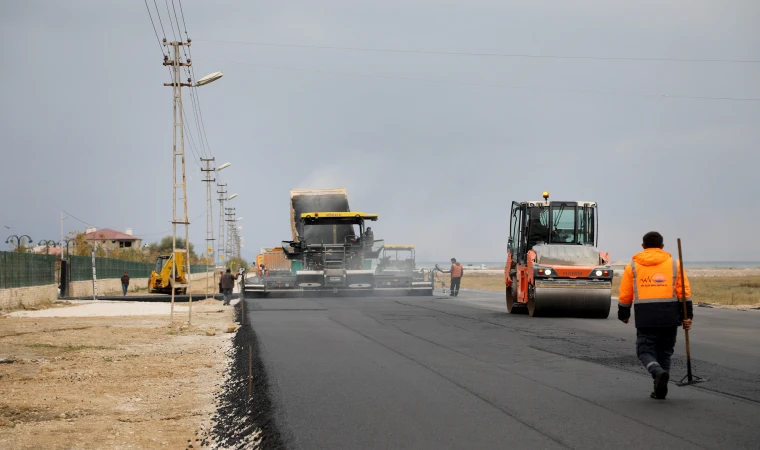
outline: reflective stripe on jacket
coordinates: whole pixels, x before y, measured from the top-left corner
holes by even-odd
[[[463,272],[463,268],[461,264],[457,263],[456,264],[452,264],[450,271],[451,273],[451,277],[454,278],[458,278],[462,277]]]
[[[678,263],[670,254],[659,249],[647,249],[634,256],[633,261],[626,267],[621,281],[619,297],[619,318],[626,319],[630,316],[630,307],[634,308],[636,328],[649,327],[678,326],[683,322],[683,308],[680,298],[682,291],[682,282]],[[689,279],[685,277],[683,285],[685,289],[687,305],[687,316],[692,319],[693,315]]]

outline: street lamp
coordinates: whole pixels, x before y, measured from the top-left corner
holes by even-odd
[[[203,86],[207,84],[209,84],[219,79],[223,76],[223,72],[215,72],[204,77],[197,81],[195,85],[196,87]]]
[[[226,199],[228,201],[229,201],[237,197],[239,195],[236,193],[234,194],[233,194]]]
[[[15,237],[16,249],[17,251],[22,244],[22,240],[25,236],[27,238],[27,242],[31,245],[32,239],[30,236],[26,235],[20,235],[22,236],[15,235],[11,235],[6,239],[5,243],[8,244],[13,244],[14,239]]]
[[[221,165],[216,169],[217,171],[218,172],[225,169],[226,168],[231,166],[231,163],[229,162],[227,162]]]
[[[56,247],[56,242],[52,240],[40,240],[38,243],[39,246],[45,245],[46,249],[46,255],[50,254],[49,253],[49,249],[52,245],[52,247]]]
[[[237,221],[243,220],[243,218],[241,217],[239,218],[234,219]]]
[[[75,242],[75,239],[64,239],[64,240],[66,247],[66,252],[67,258],[71,258],[69,246],[71,242]]]

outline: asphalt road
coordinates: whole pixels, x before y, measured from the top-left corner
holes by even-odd
[[[695,373],[711,380],[696,387],[677,387],[672,383],[667,401],[650,400],[652,381],[634,356],[635,328],[616,321],[616,306],[607,320],[534,318],[506,314],[502,294],[468,291],[453,299],[446,297],[246,299],[246,324],[255,330],[268,377],[276,424],[289,449],[483,448],[670,449],[684,448],[759,449],[760,441],[760,311],[745,312],[697,308],[691,343]],[[671,381],[679,379],[686,373],[683,335],[679,335]]]

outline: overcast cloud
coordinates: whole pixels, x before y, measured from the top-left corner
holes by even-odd
[[[222,173],[244,228],[246,258],[289,237],[288,192],[291,188],[347,187],[352,209],[381,214],[374,234],[390,243],[415,243],[420,260],[504,261],[510,201],[536,199],[547,189],[555,200],[594,200],[601,206],[601,245],[616,260],[627,259],[638,250],[641,235],[652,228],[663,233],[670,251],[681,236],[687,260],[760,260],[760,240],[757,233],[760,102],[707,100],[515,89],[319,73],[315,71],[594,91],[717,97],[760,98],[760,64],[546,59],[388,53],[207,43],[211,40],[468,52],[700,59],[760,59],[760,1],[744,1],[430,1],[182,1],[197,77],[221,69],[224,79],[199,89],[207,137],[218,163],[229,161],[234,165]],[[4,75],[0,85],[2,153],[0,224],[5,235],[27,233],[35,239],[59,239],[59,214],[62,209],[98,227],[129,228],[149,241],[160,238],[171,222],[172,100],[158,45],[143,1],[23,1],[0,3],[0,54]],[[188,160],[191,240],[202,249],[205,236],[205,187],[197,164]],[[71,217],[63,223],[66,232],[86,227]],[[165,2],[159,2],[168,36]],[[296,67],[304,72],[262,66]]]

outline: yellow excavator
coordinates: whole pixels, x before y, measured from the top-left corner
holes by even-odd
[[[149,280],[148,289],[149,293],[156,293],[171,294],[171,276],[175,260],[173,255],[167,256],[158,256],[156,262],[156,267],[152,272]],[[186,293],[186,287],[187,279],[185,269],[185,253],[176,252],[177,266],[177,270],[175,284],[182,286],[175,289],[175,294],[182,295]]]

